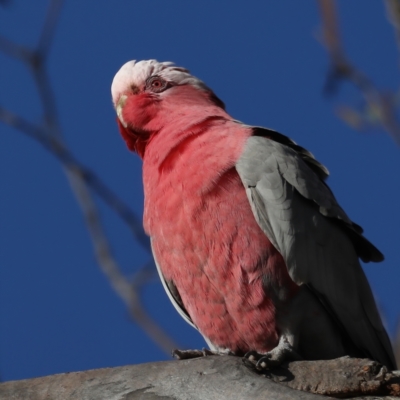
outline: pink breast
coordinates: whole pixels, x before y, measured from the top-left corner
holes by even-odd
[[[290,278],[282,258],[259,227],[253,215],[245,190],[233,166],[223,174],[206,185],[202,184],[207,179],[184,177],[177,170],[160,177],[156,187],[146,197],[146,215],[155,216],[147,222],[147,228],[152,237],[155,256],[166,279],[175,283],[187,311],[200,332],[216,346],[241,354],[249,350],[267,351],[277,345],[279,334],[277,315],[284,302],[294,294],[297,287]]]

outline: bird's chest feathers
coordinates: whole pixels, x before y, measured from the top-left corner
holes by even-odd
[[[153,237],[166,235],[165,231],[173,230],[174,236],[183,235],[182,240],[190,241],[190,236],[196,233],[192,230],[204,230],[199,224],[207,217],[213,215],[217,225],[227,199],[232,180],[238,179],[234,166],[235,161],[231,155],[218,152],[214,145],[210,146],[206,141],[207,137],[191,135],[184,139],[177,145],[171,148],[167,155],[161,158],[160,162],[144,166],[145,213],[144,218],[145,230]]]
[[[171,149],[167,157],[159,158],[159,163],[144,163],[145,214],[144,223],[146,231],[152,238],[154,252],[166,278],[174,278],[177,273],[182,273],[189,264],[192,277],[205,273],[211,279],[214,274],[232,274],[232,265],[236,265],[236,272],[247,276],[237,276],[237,281],[259,279],[260,274],[256,267],[261,253],[267,248],[267,239],[256,223],[244,188],[235,168],[235,163],[240,154],[240,150],[231,145],[229,138],[220,133],[212,142],[208,135],[189,136],[178,145]],[[242,141],[236,137],[240,146]],[[240,265],[247,266],[241,269]]]
[[[275,293],[275,287],[279,290],[291,282],[282,258],[258,225],[254,217],[243,184],[234,167],[244,141],[239,140],[239,148],[229,147],[229,137],[211,141],[201,135],[196,138],[186,140],[169,152],[169,157],[165,157],[144,160],[145,213],[144,218],[145,229],[152,239],[153,253],[165,279],[174,282],[186,309],[196,326],[214,345],[240,352],[255,348],[266,351],[276,345],[277,337],[275,319],[275,304],[271,299],[285,300],[286,294]],[[246,342],[250,324],[254,332],[252,341]],[[249,316],[260,323],[256,326],[248,321]],[[153,155],[150,150],[145,157]],[[215,315],[209,318],[205,315]]]
[[[145,206],[144,223],[146,231],[150,236],[163,235],[163,231],[173,226],[176,232],[181,227],[186,226],[185,231],[202,217],[213,214],[217,217],[226,198],[233,180],[238,184],[240,180],[236,173],[235,164],[241,153],[246,138],[244,133],[234,126],[230,127],[224,122],[220,122],[212,126],[198,124],[180,136],[178,140],[170,140],[170,131],[155,138],[146,152],[143,168],[143,176],[145,196]],[[235,129],[240,133],[235,136]]]

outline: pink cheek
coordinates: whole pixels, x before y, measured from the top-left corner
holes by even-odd
[[[136,146],[137,138],[127,129],[122,125],[119,119],[120,118],[117,118],[117,122],[120,133],[123,139],[124,139],[129,150],[134,151],[136,150]]]
[[[154,100],[143,94],[137,94],[139,95],[134,95],[128,98],[127,102],[124,107],[123,113],[123,117],[126,122],[133,127],[139,128],[143,128],[156,116],[158,109],[157,102]]]

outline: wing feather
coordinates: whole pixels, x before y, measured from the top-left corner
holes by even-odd
[[[246,189],[247,195],[255,217],[261,228],[284,258],[290,275],[297,284],[306,284],[312,287],[323,303],[327,304],[345,329],[355,345],[366,355],[391,368],[395,368],[395,360],[389,339],[383,326],[369,285],[358,259],[377,261],[383,258],[380,252],[366,239],[361,235],[361,229],[353,223],[340,206],[329,188],[322,180],[323,174],[318,175],[314,170],[320,164],[316,161],[310,168],[308,157],[314,157],[303,149],[303,154],[284,144],[259,135],[248,138],[243,154],[237,162],[236,168]]]

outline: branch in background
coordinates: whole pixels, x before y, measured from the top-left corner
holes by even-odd
[[[368,127],[368,125],[379,125],[389,133],[397,144],[400,146],[400,125],[396,115],[396,110],[398,101],[396,93],[389,93],[378,89],[371,80],[349,62],[344,53],[340,33],[335,0],[318,0],[322,21],[323,37],[323,41],[330,58],[331,64],[331,71],[327,79],[325,91],[331,92],[335,91],[339,81],[347,81],[353,84],[360,92],[364,99],[364,108],[361,112],[353,109],[347,106],[342,106],[337,110],[340,117],[351,126],[357,129]],[[396,37],[399,51],[400,51],[400,0],[386,0],[386,6],[388,18],[395,28]],[[394,344],[395,353],[398,365],[400,365],[400,321],[397,332]]]
[[[385,0],[386,9],[387,13],[387,17],[389,21],[393,26],[395,30],[395,33],[398,49],[400,52],[400,1],[398,0]]]
[[[87,228],[90,234],[98,263],[102,270],[109,280],[112,286],[128,306],[130,315],[147,334],[169,355],[172,349],[176,348],[177,344],[165,334],[162,330],[150,317],[145,311],[140,300],[140,290],[141,286],[133,285],[123,276],[117,263],[112,254],[111,248],[100,221],[100,217],[97,210],[85,181],[80,178],[80,173],[79,169],[75,170],[72,166],[68,171],[71,185],[84,215]]]
[[[0,106],[0,120],[25,134],[38,142],[61,162],[65,168],[73,168],[78,171],[80,176],[86,183],[129,227],[136,241],[147,251],[151,252],[149,239],[143,230],[140,220],[124,201],[117,196],[92,170],[79,161],[61,141],[52,135],[47,134],[44,129],[5,109]]]
[[[319,5],[322,23],[323,37],[323,42],[329,55],[331,64],[331,71],[328,75],[325,90],[330,93],[334,92],[341,81],[347,81],[353,84],[359,91],[363,99],[363,104],[360,111],[348,106],[341,106],[337,111],[340,117],[351,126],[357,129],[364,129],[373,126],[378,126],[386,130],[391,136],[396,143],[400,146],[400,124],[397,118],[397,94],[379,89],[373,82],[349,61],[344,52],[341,40],[335,0],[317,0]],[[392,20],[396,21],[396,27],[399,27],[399,10],[400,8],[398,0],[388,0],[388,10],[397,10],[391,13]]]
[[[83,214],[92,242],[97,261],[101,269],[109,280],[111,285],[127,306],[132,318],[166,353],[170,354],[170,350],[179,346],[166,334],[148,314],[143,307],[140,300],[140,290],[148,281],[136,281],[132,284],[122,273],[120,268],[112,253],[110,244],[104,230],[96,204],[93,198],[92,191],[114,211],[129,227],[136,241],[150,253],[150,246],[149,241],[142,228],[140,220],[128,206],[90,169],[74,157],[62,139],[62,130],[58,117],[56,101],[46,68],[47,61],[63,0],[54,0],[50,3],[37,47],[33,50],[16,44],[0,36],[0,51],[23,62],[31,71],[38,90],[43,110],[43,125],[36,125],[5,109],[0,106],[0,120],[29,136],[38,142],[59,160],[65,172],[73,193]]]

